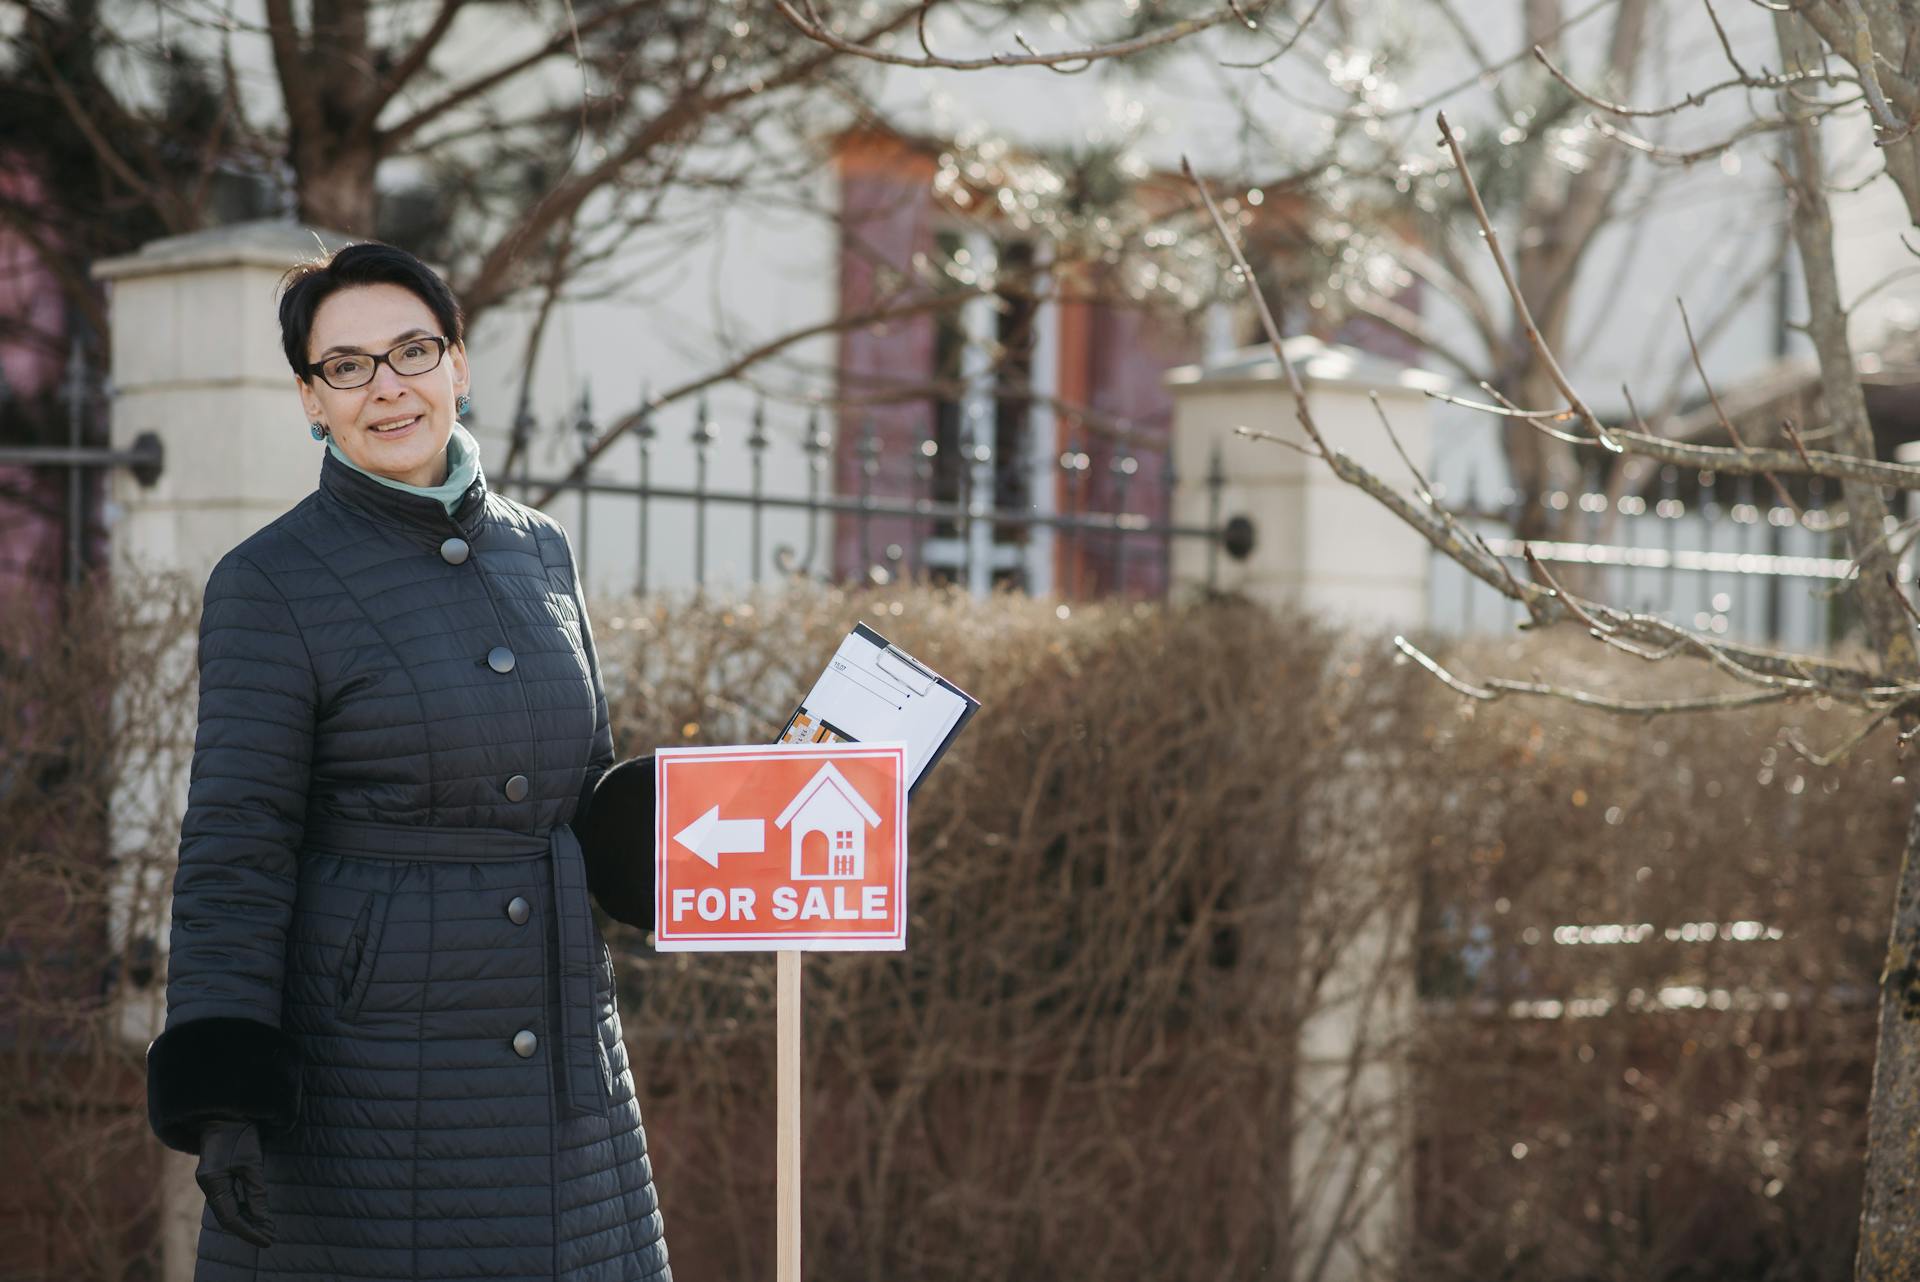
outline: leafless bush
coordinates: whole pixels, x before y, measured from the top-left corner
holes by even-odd
[[[1816,743],[1845,737],[1845,712],[1813,708],[1802,725],[1783,727],[1777,709],[1624,723],[1620,718],[1506,701],[1484,706],[1442,694],[1418,720],[1426,794],[1420,1096],[1419,1223],[1413,1275],[1433,1279],[1828,1279],[1848,1275],[1856,1238],[1874,1032],[1876,980],[1911,790],[1893,759],[1894,731],[1885,727],[1844,763],[1818,768],[1782,746],[1785,729]],[[1715,688],[1697,673],[1666,671],[1565,635],[1525,642],[1538,678],[1656,699]],[[1520,643],[1484,643],[1454,652],[1449,661],[1471,672],[1519,663]]]
[[[904,955],[810,957],[806,985],[806,1254],[819,1277],[1189,1276],[1199,1247],[1211,1273],[1249,1274],[1277,1260],[1276,1211],[1286,1187],[1286,1075],[1296,1011],[1274,968],[1294,901],[1287,834],[1317,736],[1293,714],[1309,702],[1326,639],[1312,627],[1283,628],[1254,608],[1079,608],[1063,622],[1052,604],[915,591],[850,598],[838,593],[598,614],[606,662],[629,676],[616,698],[624,752],[664,743],[766,741],[854,620],[862,617],[982,699],[985,709],[912,805],[909,946]],[[752,956],[650,957],[629,937],[632,1041],[676,1250],[692,1276],[759,1277],[770,1267],[772,1188],[772,959]]]
[[[185,789],[176,735],[192,706],[191,663],[195,594],[179,583],[149,583],[131,591],[97,587],[69,593],[56,620],[27,607],[0,610],[0,1047],[6,1062],[0,1077],[0,1274],[21,1278],[130,1279],[153,1276],[159,1151],[146,1125],[139,1020],[156,981],[153,943],[164,931],[164,901],[152,891],[169,873],[180,819],[173,793]]]

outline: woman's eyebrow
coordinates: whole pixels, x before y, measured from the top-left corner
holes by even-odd
[[[408,338],[418,336],[431,336],[430,331],[419,327],[415,327],[391,339],[382,350],[386,350],[404,341]],[[320,354],[321,359],[336,353],[351,353],[366,354],[367,349],[343,345],[335,345],[327,349]]]

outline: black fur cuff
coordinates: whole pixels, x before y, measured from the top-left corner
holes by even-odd
[[[655,815],[655,761],[651,755],[623,761],[603,773],[573,827],[584,854],[589,890],[608,915],[621,922],[648,930],[655,928],[653,838]]]
[[[203,1126],[212,1121],[246,1121],[258,1124],[263,1130],[282,1131],[294,1125],[300,1112],[301,1076],[298,1051],[288,1035],[264,1023],[239,1017],[211,1017],[185,1022],[163,1032],[147,1050],[148,1115],[154,1132],[169,1148],[197,1154]]]

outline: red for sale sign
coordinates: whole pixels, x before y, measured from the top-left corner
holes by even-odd
[[[828,745],[666,748],[656,753],[656,946],[662,951],[902,950],[905,942],[907,771],[904,743],[840,743]]]

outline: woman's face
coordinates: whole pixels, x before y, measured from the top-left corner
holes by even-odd
[[[455,421],[454,402],[469,389],[469,376],[464,348],[451,344],[437,367],[419,375],[399,375],[386,360],[378,363],[371,382],[344,391],[329,385],[318,373],[296,381],[308,419],[325,425],[346,457],[366,472],[422,487],[436,486],[446,479],[445,451]],[[345,351],[368,357],[385,354],[411,337],[438,335],[441,331],[432,311],[422,299],[404,286],[385,283],[345,287],[326,297],[316,311],[308,339],[307,361],[314,364]]]

